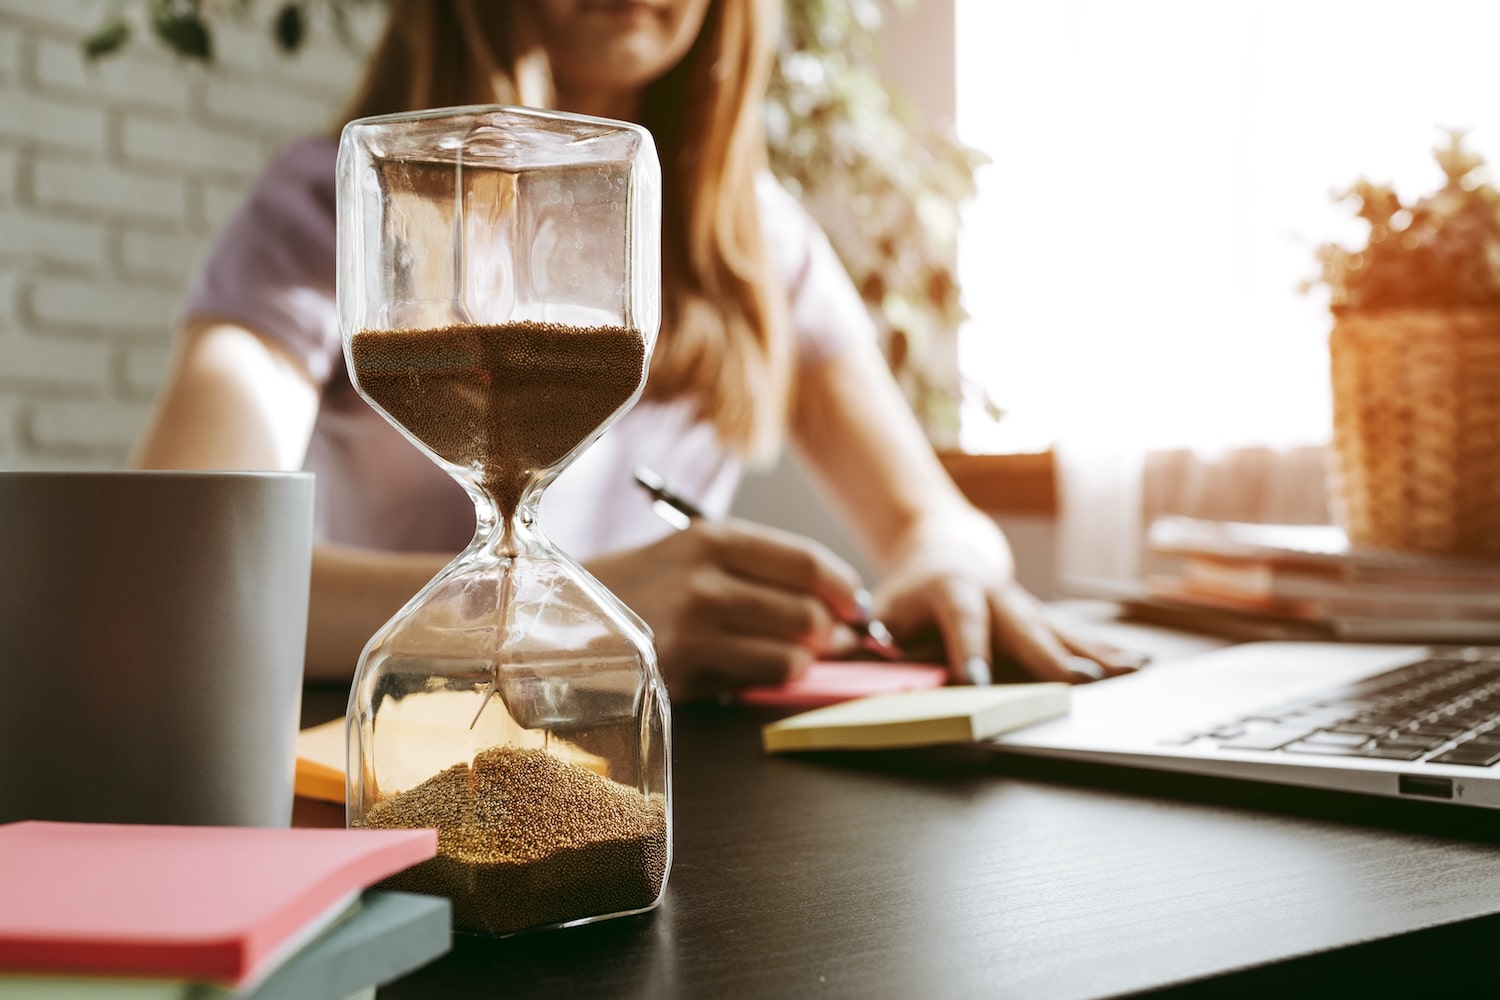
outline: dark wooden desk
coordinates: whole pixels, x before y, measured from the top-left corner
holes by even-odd
[[[451,955],[380,991],[380,999],[487,997],[1094,997],[1153,989],[1175,997],[1443,994],[1480,983],[1493,991],[1493,945],[1500,923],[1500,818],[1414,803],[1387,803],[1194,779],[1013,761],[966,749],[770,758],[758,751],[758,716],[740,709],[679,709],[674,720],[675,858],[665,900],[653,914],[496,940],[458,936]],[[345,692],[312,690],[304,708],[309,723],[341,714]],[[341,822],[342,810],[303,802],[298,822]]]

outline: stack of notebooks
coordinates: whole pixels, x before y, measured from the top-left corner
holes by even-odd
[[[446,953],[451,942],[451,909],[446,899],[370,889],[377,881],[436,855],[434,830],[275,829],[32,822],[0,825],[0,1000],[325,1000],[373,995],[374,989]]]
[[[1337,526],[1252,524],[1166,516],[1154,522],[1147,537],[1150,551],[1173,565],[1170,571],[1146,577],[1142,596],[1124,601],[1129,616],[1247,639],[1334,639],[1359,641],[1431,643],[1500,641],[1500,562],[1351,548]]]

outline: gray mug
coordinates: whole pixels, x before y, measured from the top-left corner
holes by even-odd
[[[313,515],[313,476],[301,472],[0,471],[0,822],[23,819],[283,827],[290,824],[308,609]]]

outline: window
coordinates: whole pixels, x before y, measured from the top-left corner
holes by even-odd
[[[1316,274],[1315,246],[1360,233],[1349,207],[1330,198],[1360,176],[1394,183],[1404,199],[1431,190],[1442,177],[1430,153],[1446,127],[1470,128],[1469,145],[1500,167],[1499,5],[1490,0],[1131,0],[956,0],[957,121],[961,139],[992,156],[964,225],[959,271],[972,320],[960,336],[961,366],[989,389],[1008,415],[997,427],[966,423],[964,446],[972,451],[1044,449],[1061,435],[1117,433],[1139,443],[1218,445],[1246,442],[1318,443],[1329,435],[1326,297],[1299,293],[1298,284]]]

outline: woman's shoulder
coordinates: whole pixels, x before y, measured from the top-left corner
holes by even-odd
[[[795,237],[804,242],[811,233],[820,231],[817,224],[798,199],[770,170],[763,170],[756,176],[755,189],[757,205],[763,229],[770,238]]]
[[[307,135],[289,141],[270,157],[246,192],[240,215],[276,233],[288,229],[320,229],[333,226],[336,212],[336,174],[337,142],[329,136]]]
[[[336,143],[327,137],[309,136],[288,142],[269,160],[234,212],[225,220],[189,289],[178,317],[183,325],[203,316],[236,322],[293,350],[316,380],[325,381],[336,367],[341,348],[336,320]]]
[[[800,338],[803,360],[823,358],[841,351],[853,342],[872,339],[875,335],[871,319],[843,264],[822,227],[794,193],[767,170],[757,178],[756,190],[763,236],[768,253],[779,269],[788,295],[792,322]]]
[[[794,293],[805,280],[819,250],[827,244],[827,238],[820,226],[793,193],[767,169],[757,176],[755,189],[763,239],[772,260],[778,264],[784,281]]]
[[[819,294],[830,287],[849,284],[849,277],[826,231],[795,193],[783,184],[768,170],[757,177],[756,191],[763,239],[771,257],[779,266],[784,281],[794,299],[804,294]]]
[[[322,135],[306,135],[287,142],[266,163],[253,187],[252,198],[277,204],[290,200],[305,208],[309,201],[332,217],[335,210],[337,141],[331,137]]]
[[[332,136],[320,134],[308,134],[291,139],[282,146],[266,165],[263,174],[288,179],[297,178],[309,183],[323,183],[331,187],[334,183],[338,149],[337,139]]]

